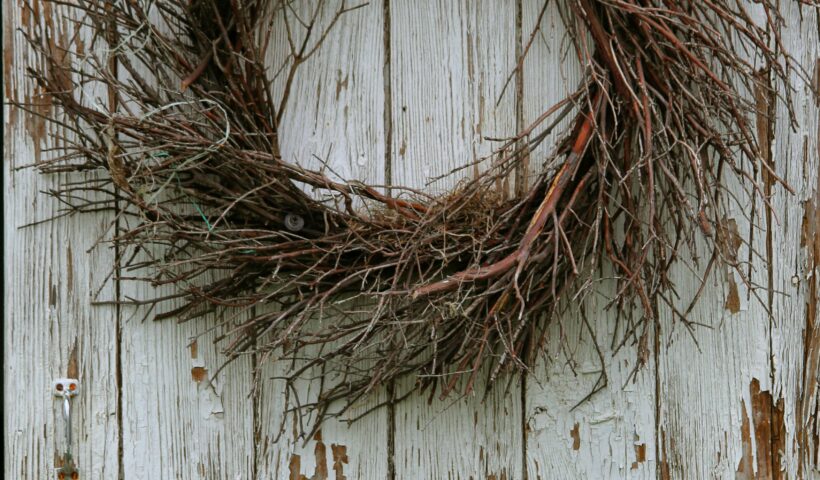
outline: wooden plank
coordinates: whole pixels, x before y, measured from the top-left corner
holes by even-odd
[[[55,45],[74,50],[89,40],[85,32],[76,33],[65,9],[35,2],[38,12],[24,11],[23,2],[3,2],[4,47],[4,220],[4,280],[4,420],[5,478],[56,478],[55,468],[60,465],[66,445],[61,405],[51,393],[52,380],[59,377],[79,378],[82,393],[72,402],[73,457],[81,475],[86,478],[117,478],[120,473],[118,461],[118,393],[116,373],[117,317],[115,308],[91,306],[92,294],[102,285],[101,298],[113,299],[114,287],[102,283],[113,264],[113,252],[104,245],[87,253],[113,217],[106,213],[64,218],[26,228],[26,224],[47,219],[58,213],[59,203],[40,192],[56,188],[70,180],[64,176],[44,176],[31,168],[18,168],[54,156],[47,150],[56,145],[50,135],[58,132],[41,118],[5,103],[15,101],[38,104],[34,111],[46,115],[52,111],[50,99],[39,94],[25,74],[25,67],[35,64],[33,53],[17,28],[28,28],[37,21],[46,28]]]
[[[371,2],[358,9],[342,14],[314,54],[298,67],[290,91],[279,133],[283,160],[314,169],[324,169],[328,176],[337,180],[357,180],[376,185],[384,183],[384,85],[382,69],[384,59],[382,6],[377,2]],[[313,48],[342,5],[338,0],[321,2],[312,0],[295,3],[286,13],[294,44],[300,45],[306,33],[300,22],[308,22],[315,11],[319,12],[306,52]],[[289,67],[292,63],[283,9],[277,7],[273,13],[273,37],[266,62],[269,74],[274,80],[274,102],[281,103]]]
[[[699,302],[690,315],[690,320],[709,326],[695,330],[697,346],[681,323],[674,326],[670,314],[662,315],[661,334],[658,369],[659,382],[658,455],[661,472],[672,477],[729,477],[744,469],[749,474],[751,456],[749,417],[758,413],[752,397],[753,393],[770,390],[769,338],[768,319],[763,306],[748,300],[741,285],[731,286],[724,271],[711,276]],[[675,276],[680,292],[687,292],[681,303],[688,302],[700,284],[697,279],[679,272]],[[731,219],[738,222],[740,235],[748,234],[748,224],[742,225],[740,212],[733,212]],[[732,296],[742,303],[733,306]]]
[[[452,190],[460,177],[475,175],[475,168],[464,169],[456,175],[427,186],[430,179],[487,155],[498,145],[483,139],[510,137],[516,133],[516,86],[513,82],[497,107],[504,84],[516,65],[516,5],[514,1],[490,2],[410,2],[394,1],[390,4],[392,124],[394,128],[392,141],[394,184],[419,188],[438,194]],[[505,396],[502,383],[483,403],[480,384],[475,395],[463,399],[427,402],[427,395],[413,397],[395,407],[395,478],[521,478],[522,472],[521,389],[516,383]],[[411,378],[398,383],[397,392],[402,392],[416,380]]]
[[[772,194],[773,213],[768,216],[757,199],[756,209],[737,183],[729,187],[740,201],[725,200],[730,206],[722,227],[745,242],[736,251],[737,258],[751,262],[751,283],[758,286],[753,292],[746,288],[737,272],[717,268],[709,278],[703,296],[689,319],[711,326],[713,330],[699,329],[696,333],[699,348],[686,338],[688,334],[678,325],[676,331],[668,314],[662,324],[662,342],[670,346],[659,351],[659,384],[658,455],[663,475],[694,477],[782,478],[782,468],[795,475],[797,462],[796,445],[785,446],[785,418],[793,415],[794,410],[784,413],[783,394],[794,399],[797,383],[792,381],[788,393],[777,385],[776,375],[800,375],[800,363],[791,363],[778,374],[777,357],[801,344],[800,327],[806,318],[793,318],[799,309],[800,296],[784,297],[798,292],[790,282],[798,261],[800,226],[803,213],[797,200],[806,198],[808,181],[800,181],[796,199],[764,176],[758,179]],[[772,100],[762,88],[746,94],[753,98],[759,111],[756,120],[756,129],[765,160],[773,164],[779,174],[791,182],[802,175],[802,157],[780,149],[781,137],[786,141],[787,149],[802,148],[802,138],[788,134],[787,116],[782,110],[774,117],[768,113]],[[688,302],[700,283],[694,276],[681,272],[676,275],[683,302]],[[783,6],[788,26],[797,21],[796,9]],[[805,38],[801,38],[799,46],[792,40],[790,47],[802,58]],[[802,96],[795,97],[797,107],[805,112],[806,94],[802,89]],[[765,14],[758,9],[754,13],[762,25],[765,20]],[[809,22],[813,29],[802,32],[816,37],[816,24]],[[778,133],[773,144],[769,138],[773,128]],[[785,452],[793,452],[788,458],[780,456]],[[791,354],[788,361],[795,361],[796,354]],[[763,68],[756,59],[755,68]],[[768,269],[759,267],[768,261]],[[812,169],[816,173],[816,161]]]
[[[215,338],[247,316],[235,312],[219,310],[181,325],[173,318],[159,322],[153,321],[154,315],[180,306],[178,302],[166,302],[157,307],[125,305],[121,308],[122,416],[122,463],[125,478],[167,478],[192,479],[253,478],[255,470],[254,437],[254,402],[250,396],[252,381],[252,359],[248,356],[238,358],[222,369],[228,358],[220,352],[223,345],[214,343]],[[124,280],[120,282],[121,300],[147,300],[178,292],[176,286],[153,287],[143,282]],[[135,227],[135,217],[124,215],[120,218],[119,231],[123,232]],[[150,277],[154,271],[128,270],[121,272],[124,277]],[[172,28],[156,17],[156,10],[149,12],[161,29]],[[143,69],[142,73],[150,82],[155,76]],[[122,258],[130,258],[132,251],[122,252]],[[145,259],[144,251],[137,256],[136,261]],[[215,280],[218,274],[212,273],[209,280]]]
[[[523,62],[522,120],[524,126],[531,124],[545,111],[574,92],[580,86],[583,76],[576,53],[562,21],[558,2],[541,0],[521,0],[522,16],[522,26],[520,40],[522,54],[527,49]],[[569,114],[547,137],[546,141],[530,154],[530,175],[538,174],[564,132],[574,119]],[[542,124],[531,133],[531,137],[542,133],[547,124]]]
[[[527,377],[526,405],[527,467],[528,478],[653,478],[655,471],[655,407],[653,346],[651,340],[646,346],[646,364],[632,377],[638,358],[638,345],[630,343],[616,352],[612,342],[613,335],[623,335],[624,318],[619,325],[614,311],[605,308],[616,292],[616,285],[609,279],[592,286],[589,294],[577,308],[570,308],[550,325],[545,354]],[[524,125],[534,121],[542,112],[574,91],[580,83],[582,72],[560,16],[556,1],[548,5],[537,31],[537,21],[545,2],[539,0],[523,1],[523,22],[522,49],[529,43],[532,32],[536,32],[525,60],[523,72]],[[531,161],[534,169],[543,164],[571,118],[567,118],[532,155]],[[603,366],[607,375],[607,386],[587,401],[578,404],[596,388]],[[588,319],[603,357],[603,364],[583,315]],[[604,272],[602,278],[611,278],[613,274]]]
[[[213,378],[226,359],[212,340],[220,329],[201,335],[221,320],[214,315],[185,324],[179,324],[172,319],[153,323],[150,315],[146,321],[144,307],[123,307],[122,341],[123,387],[122,392],[124,461],[124,472],[137,478],[251,478],[254,466],[254,444],[253,403],[250,398],[252,375],[250,358],[239,358]],[[123,282],[121,290],[124,298],[149,298],[169,291]]]
[[[792,76],[798,128],[794,132],[787,123],[787,113],[782,105],[778,107],[774,128],[773,161],[777,173],[796,189],[794,196],[776,187],[772,201],[777,215],[777,222],[771,230],[773,288],[779,293],[773,296],[772,341],[772,355],[774,382],[770,397],[773,410],[769,417],[773,471],[780,469],[786,478],[813,478],[820,474],[818,463],[820,426],[818,376],[820,369],[820,295],[820,184],[820,98],[810,91],[811,84],[820,93],[820,12],[807,6],[801,9],[795,1],[783,5],[784,28],[781,34],[785,49],[792,53],[810,78],[807,83],[796,70]]]
[[[589,296],[581,302],[579,308],[571,308],[550,327],[546,353],[527,378],[526,406],[527,458],[528,478],[655,478],[655,365],[651,355],[645,359],[646,363],[635,372],[639,346],[629,344],[615,353],[612,344],[612,338],[623,334],[625,319],[618,323],[614,311],[605,309],[617,289],[611,279],[592,287]],[[607,383],[605,388],[584,401],[600,380],[602,364],[606,371]],[[589,329],[583,321],[584,316],[589,322],[601,352],[599,356]],[[649,355],[653,349],[651,343],[645,346]],[[654,335],[651,327],[648,336],[650,343]]]
[[[324,168],[330,177],[342,180],[359,180],[373,184],[384,184],[385,131],[383,110],[385,106],[383,66],[384,62],[383,9],[380,2],[370,2],[363,7],[342,15],[317,52],[297,69],[281,126],[280,140],[283,160],[316,169]],[[355,407],[342,419],[327,419],[318,435],[308,439],[300,438],[296,415],[283,416],[285,405],[284,382],[270,379],[287,371],[286,363],[260,360],[260,392],[257,402],[256,426],[258,478],[386,478],[388,470],[388,418],[386,409],[380,409],[349,426],[344,420],[358,415],[385,399],[383,395],[372,398]],[[339,1],[323,2],[308,1],[296,3],[286,14],[296,45],[302,42],[305,32],[298,21],[308,22],[318,5],[322,4],[308,49],[312,48],[341,5]],[[272,26],[274,39],[266,64],[272,74],[281,70],[274,84],[274,97],[279,102],[283,95],[290,58],[284,14],[281,9],[276,12]],[[316,397],[319,390],[318,371],[307,371],[295,390],[302,402]]]
[[[496,2],[391,2],[391,56],[392,124],[394,128],[392,141],[394,184],[425,189],[426,193],[439,194],[451,191],[459,179],[476,174],[477,169],[470,168],[428,185],[431,180],[487,155],[500,145],[484,138],[508,138],[516,134],[516,86],[513,79],[502,99],[501,94],[508,77],[516,65],[516,2],[511,0]]]
[[[293,404],[285,404],[284,381],[272,379],[289,373],[286,361],[271,361],[261,364],[261,381],[257,407],[257,457],[259,478],[290,478],[299,480],[305,478],[386,478],[388,470],[388,413],[386,408],[378,409],[349,425],[346,420],[358,417],[386,399],[384,393],[360,402],[340,418],[327,418],[316,433],[306,438],[300,435],[303,428],[309,433],[316,417],[309,415],[284,414],[286,408],[293,408]],[[301,403],[315,400],[320,390],[321,382],[318,378],[320,367],[305,371],[288,398],[293,399],[297,394]],[[330,377],[325,380],[325,386],[332,385],[336,378]],[[330,406],[331,411],[341,408],[339,403]]]

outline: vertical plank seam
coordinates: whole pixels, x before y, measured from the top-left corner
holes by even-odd
[[[522,443],[521,456],[522,480],[528,480],[527,457],[528,447],[527,443],[528,439],[527,412],[527,404],[526,400],[527,396],[527,371],[523,371],[520,373],[521,377],[521,396],[520,400],[521,404],[521,437]]]
[[[391,76],[391,33],[390,0],[383,0],[383,51],[384,56],[383,73],[384,95],[384,109],[383,118],[385,134],[384,177],[384,183],[387,187],[387,194],[392,195],[391,187],[392,183],[392,99]]]
[[[262,389],[256,387],[258,386],[256,377],[260,367],[257,353],[254,351],[251,356],[251,384],[252,402],[251,406],[252,424],[253,429],[252,436],[253,440],[252,447],[253,448],[251,468],[251,478],[255,479],[258,478],[259,466],[261,455],[260,456],[262,426],[259,411],[261,404]],[[251,317],[256,318],[257,314],[257,310],[255,306],[251,308]]]
[[[654,437],[655,446],[654,450],[655,454],[655,468],[656,472],[655,477],[663,479],[666,466],[665,464],[665,445],[662,441],[661,428],[661,419],[662,403],[660,369],[659,363],[660,361],[660,350],[661,326],[659,313],[660,311],[656,302],[653,306],[654,326],[654,341],[653,348],[655,400],[655,415],[654,422],[655,426]]]
[[[768,288],[767,297],[767,304],[769,315],[768,356],[770,379],[770,387],[772,394],[769,412],[769,423],[773,424],[777,402],[775,395],[775,387],[776,375],[774,359],[774,343],[773,339],[775,318],[773,309],[774,305],[774,267],[772,262],[774,258],[773,245],[772,215],[771,208],[767,208],[766,213],[767,227],[766,240]],[[776,111],[777,99],[771,75],[771,65],[767,63],[765,76],[768,98],[766,116],[767,127],[766,152],[763,152],[770,167],[775,171],[775,166],[773,162],[773,147],[776,124]],[[779,478],[780,469],[777,461],[778,457],[776,436],[773,427],[770,431],[769,443],[770,461],[770,473],[773,478]],[[773,46],[776,54],[780,44],[771,38],[773,32],[771,22],[767,21],[766,27],[769,44]],[[772,194],[770,182],[763,182],[767,199],[770,203]]]
[[[515,99],[516,133],[522,131],[524,127],[524,110],[523,106],[524,92],[524,73],[523,44],[523,0],[516,0],[515,39],[515,57],[518,61],[516,72],[516,94]],[[521,439],[522,443],[521,456],[522,480],[528,480],[527,457],[527,435],[527,377],[528,371],[521,371],[521,394],[520,398],[521,418]],[[528,162],[524,162],[520,167],[521,172],[516,180],[516,190],[523,190],[527,176]],[[535,26],[540,29],[540,24]]]
[[[117,402],[116,422],[117,426],[117,463],[118,467],[117,478],[121,480],[125,478],[124,465],[123,398],[122,335],[121,275],[122,271],[121,260],[122,252],[119,245],[116,241],[114,247],[115,262],[114,266],[115,272],[114,284],[115,292],[116,339],[115,344],[115,374]],[[112,115],[118,108],[116,90],[110,84],[107,88],[109,111]],[[107,42],[110,46],[118,43],[118,38],[115,21],[111,20],[107,27]],[[121,222],[119,214],[118,194],[114,199],[115,222],[114,227],[117,237],[121,234]],[[118,63],[116,55],[110,54],[108,61],[108,68],[111,75],[118,78]],[[107,3],[105,9],[109,9],[114,5]],[[118,190],[115,184],[114,188]]]
[[[383,0],[383,53],[384,57],[383,64],[384,108],[383,119],[385,135],[384,144],[384,178],[383,182],[386,187],[386,194],[392,196],[392,144],[392,98],[391,75],[391,23],[390,0]],[[396,476],[395,461],[395,442],[396,432],[395,409],[395,381],[389,381],[387,388],[388,401],[387,408],[387,480],[395,480]]]
[[[124,440],[123,417],[123,390],[122,345],[123,341],[122,336],[122,315],[121,294],[121,254],[120,247],[115,243],[114,251],[115,259],[115,303],[116,330],[115,353],[115,373],[117,404],[116,420],[117,426],[117,454],[118,474],[117,478],[121,480],[125,479],[124,464]],[[115,219],[115,231],[118,236],[121,232],[121,226],[119,217]],[[119,210],[119,203],[115,198],[114,203],[114,207],[115,215]]]
[[[522,0],[516,0],[515,39],[515,57],[518,62],[515,72],[515,104],[516,126],[516,133],[524,130],[524,112],[523,108],[524,88],[523,28],[523,9]],[[515,192],[519,197],[524,195],[527,187],[527,181],[529,165],[528,157],[529,153],[525,150],[523,160],[516,169],[515,188]],[[527,142],[525,141],[517,145],[516,149],[521,148],[527,148]],[[539,24],[534,28],[540,28]]]

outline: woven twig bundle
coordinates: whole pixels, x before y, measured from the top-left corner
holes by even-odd
[[[727,194],[727,184],[735,184],[768,209],[762,180],[782,183],[764,157],[753,119],[759,113],[748,92],[790,104],[787,78],[793,63],[778,41],[782,20],[773,0],[760,0],[754,8],[733,0],[560,0],[559,7],[585,78],[575,91],[481,161],[481,174],[438,198],[409,188],[371,186],[283,161],[278,134],[296,72],[325,42],[339,17],[358,13],[342,2],[324,30],[314,25],[319,13],[299,19],[288,2],[207,0],[129,1],[83,0],[75,7],[97,40],[82,56],[71,56],[50,44],[48,32],[35,27],[28,36],[44,61],[30,73],[61,109],[51,120],[65,127],[64,154],[39,166],[46,172],[108,171],[108,175],[78,181],[51,193],[66,205],[69,213],[115,208],[121,229],[113,238],[122,255],[117,272],[149,271],[152,285],[175,285],[175,295],[145,300],[151,303],[174,302],[176,308],[156,316],[189,320],[217,310],[225,312],[224,348],[230,357],[252,352],[264,359],[298,359],[284,376],[289,385],[317,365],[328,380],[316,399],[288,398],[296,411],[314,410],[317,420],[343,413],[353,403],[403,375],[417,375],[416,389],[442,395],[470,393],[477,384],[489,389],[503,372],[525,370],[542,350],[547,327],[559,314],[563,300],[580,298],[607,263],[619,280],[614,306],[623,311],[637,308],[641,315],[613,344],[644,340],[662,302],[669,302],[675,283],[668,273],[684,247],[704,240],[710,249],[706,271],[721,263],[748,282],[747,271],[734,256],[736,238],[719,225],[731,203],[747,201]],[[511,198],[498,189],[567,117],[573,121],[533,183]],[[267,69],[264,58],[277,38],[286,38],[290,55],[280,70]],[[93,84],[108,92],[104,108],[82,93]],[[287,35],[272,36],[271,18],[283,19]],[[275,99],[271,79],[278,74],[284,83]],[[672,308],[686,325],[689,308]]]

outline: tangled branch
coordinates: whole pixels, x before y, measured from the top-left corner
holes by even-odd
[[[783,21],[773,0],[762,0],[753,8],[735,0],[561,0],[559,8],[585,79],[576,90],[482,160],[485,171],[439,198],[407,188],[370,186],[283,161],[278,136],[298,69],[321,47],[340,18],[358,9],[341,1],[327,22],[323,1],[306,16],[289,2],[206,0],[130,1],[80,0],[74,7],[96,39],[88,54],[70,56],[50,42],[46,28],[35,26],[27,35],[45,63],[30,73],[63,111],[49,119],[64,126],[63,155],[38,165],[46,173],[106,171],[105,177],[77,181],[51,193],[72,213],[114,209],[122,227],[112,239],[124,253],[119,276],[175,287],[175,294],[142,302],[177,306],[155,317],[188,320],[216,311],[228,312],[221,340],[230,359],[252,351],[266,359],[297,359],[284,377],[289,386],[314,367],[328,380],[316,399],[289,398],[294,410],[316,412],[318,420],[344,413],[353,403],[403,375],[416,375],[415,388],[445,395],[470,393],[479,383],[490,389],[502,372],[526,370],[543,349],[547,329],[567,300],[576,299],[608,263],[616,273],[618,286],[612,305],[621,310],[640,309],[640,319],[613,341],[614,346],[645,337],[662,301],[669,302],[675,284],[669,273],[684,246],[704,240],[712,252],[707,270],[717,263],[733,269],[753,288],[732,244],[737,240],[720,227],[730,203],[747,201],[727,192],[733,183],[768,208],[762,177],[788,188],[766,160],[752,119],[760,113],[748,92],[791,103],[788,79],[793,64],[779,41]],[[524,193],[511,199],[497,189],[566,117],[573,119],[541,172]],[[290,52],[280,69],[269,69],[264,59],[273,47]],[[87,90],[102,86],[108,93],[108,102],[98,102]],[[272,82],[278,75],[284,85],[276,99]],[[284,25],[285,35],[276,36],[273,24]]]

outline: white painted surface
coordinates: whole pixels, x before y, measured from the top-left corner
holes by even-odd
[[[742,478],[761,476],[766,448],[755,435],[775,414],[755,408],[769,392],[775,406],[782,399],[784,433],[782,463],[768,467],[791,478],[814,476],[808,465],[817,453],[817,385],[820,333],[804,338],[809,320],[817,321],[818,258],[808,255],[811,248],[820,251],[815,237],[806,238],[804,212],[820,208],[818,185],[820,106],[795,76],[798,130],[789,131],[781,108],[775,126],[774,165],[796,190],[794,197],[775,187],[773,201],[777,222],[771,233],[774,295],[772,317],[740,287],[738,313],[726,311],[727,272],[714,272],[694,319],[714,327],[697,331],[698,348],[685,331],[665,317],[651,334],[647,364],[628,382],[635,360],[634,345],[615,354],[603,349],[610,382],[604,391],[572,411],[596,381],[599,361],[577,312],[564,318],[564,336],[574,340],[571,365],[557,345],[559,325],[553,325],[545,360],[529,374],[524,390],[516,383],[507,396],[469,397],[452,405],[417,396],[391,410],[383,409],[348,428],[340,421],[324,425],[321,440],[299,441],[290,432],[274,442],[281,418],[282,389],[267,378],[277,367],[264,365],[261,390],[251,395],[253,367],[263,359],[247,357],[232,364],[207,384],[223,359],[210,333],[191,341],[220,318],[185,324],[145,321],[142,309],[90,305],[92,293],[102,285],[100,299],[114,299],[114,285],[103,282],[113,263],[113,252],[105,245],[86,253],[111,219],[108,213],[69,218],[24,229],[19,226],[48,217],[58,206],[39,192],[66,179],[41,176],[31,169],[13,170],[45,155],[49,141],[36,118],[9,106],[4,107],[5,276],[4,437],[6,478],[50,478],[63,441],[58,406],[49,392],[52,379],[76,373],[84,386],[75,407],[75,458],[85,478],[338,478],[548,478],[728,478],[747,465]],[[374,182],[423,186],[429,178],[488,153],[493,146],[481,137],[507,137],[578,83],[578,71],[563,53],[562,25],[552,4],[524,65],[521,92],[515,79],[497,107],[495,103],[542,6],[539,0],[491,2],[443,1],[372,3],[344,17],[318,53],[301,68],[296,80],[282,138],[285,159],[313,165],[312,154],[324,159],[343,176]],[[35,99],[23,72],[30,54],[14,28],[24,24],[17,2],[4,2],[4,99]],[[784,43],[811,75],[820,75],[817,12],[786,2]],[[582,305],[595,333],[604,339],[614,327],[614,315],[602,309],[611,286],[604,281]],[[695,293],[695,279],[681,272],[679,291],[683,299]],[[58,31],[68,26],[60,11],[43,10],[41,20],[52,19]],[[147,287],[123,283],[119,296],[146,296]],[[432,192],[450,189],[456,180],[446,180],[428,187]],[[766,235],[758,230],[755,246],[766,256]],[[269,62],[277,69],[286,53],[277,49]],[[737,211],[738,230],[744,235],[750,228]],[[392,178],[385,177],[385,152],[389,150]],[[756,272],[755,279],[767,285],[767,272]],[[390,41],[385,40],[385,22],[389,22]],[[69,366],[76,345],[76,367]],[[756,378],[762,394],[751,388]]]
[[[774,312],[771,332],[773,385],[772,397],[784,400],[785,428],[785,458],[790,459],[781,466],[791,479],[801,474],[807,477],[805,464],[801,467],[799,460],[820,459],[819,423],[820,383],[820,333],[818,329],[820,306],[820,168],[820,97],[813,97],[805,82],[795,74],[792,78],[792,85],[796,90],[795,99],[798,128],[793,132],[783,120],[787,115],[782,107],[778,109],[773,148],[776,171],[794,187],[797,193],[793,198],[781,190],[777,190],[772,202],[781,222],[772,230],[774,289],[783,293],[774,296]],[[784,48],[792,52],[811,78],[815,89],[820,92],[820,8],[804,9],[801,22],[797,5],[789,1],[785,13],[788,27],[783,34]],[[813,474],[820,476],[816,469]]]
[[[282,155],[285,160],[325,171],[331,178],[348,180],[355,179],[375,185],[384,184],[385,133],[384,120],[384,75],[383,9],[379,2],[372,2],[361,8],[341,16],[320,47],[297,71],[282,121],[281,142]],[[344,420],[358,415],[385,399],[380,396],[356,406],[341,419],[329,419],[315,438],[300,438],[297,415],[288,415],[283,428],[282,412],[285,399],[284,381],[269,381],[272,376],[285,374],[283,367],[268,359],[259,359],[261,363],[261,388],[256,417],[258,437],[257,456],[259,478],[341,478],[336,472],[342,472],[350,478],[386,478],[388,457],[380,454],[388,444],[386,408],[382,408],[349,427]],[[284,21],[289,22],[295,43],[299,45],[306,34],[295,15],[306,21],[318,10],[317,22],[307,48],[311,50],[342,4],[337,0],[322,3],[313,0],[296,3],[285,19],[281,8],[276,12],[273,24],[274,36],[268,62],[272,74],[291,64]],[[296,393],[302,403],[317,398],[319,383],[300,380]],[[287,71],[287,67],[274,83],[274,98],[281,103]],[[317,368],[304,373],[304,378],[315,378],[319,372]],[[310,430],[310,419],[306,417],[303,428]]]
[[[56,478],[57,450],[62,454],[66,445],[60,404],[51,391],[53,380],[62,377],[81,378],[82,393],[73,400],[73,456],[89,478],[110,478],[118,472],[118,391],[116,379],[117,333],[116,312],[112,307],[92,307],[93,295],[111,269],[113,254],[105,245],[87,253],[111,219],[107,214],[89,215],[85,219],[65,218],[27,228],[22,226],[58,214],[59,204],[40,193],[67,181],[63,176],[43,177],[34,170],[16,168],[52,157],[47,150],[52,143],[47,137],[55,131],[33,115],[9,106],[4,106],[4,297],[4,360],[3,365],[5,478]],[[51,31],[55,43],[70,48],[74,32],[62,9],[42,8],[40,18],[25,13],[13,2],[4,2],[3,7],[4,51],[4,97],[44,104],[49,100],[38,95],[24,73],[24,66],[29,63],[29,52],[13,28],[39,21]],[[101,298],[113,298],[113,285],[107,284],[100,294]],[[78,42],[85,39],[84,33],[77,36]]]
[[[516,2],[417,2],[391,1],[390,5],[392,114],[393,122],[393,167],[395,184],[423,188],[430,180],[490,154],[499,144],[485,141],[483,137],[508,138],[516,133],[515,101],[516,95],[514,83],[496,106],[505,82],[515,65]],[[520,453],[523,449],[521,391],[517,381],[510,387],[508,395],[503,395],[504,381],[484,401],[481,383],[476,393],[464,399],[427,402],[429,392],[395,407],[395,456],[396,478],[444,478],[460,476],[464,478],[520,478],[522,465]],[[427,186],[428,191],[442,193],[452,189],[460,178],[471,177],[476,170],[468,168]],[[409,379],[398,384],[397,392],[401,395],[415,380]]]
[[[579,309],[573,308],[550,326],[547,350],[527,382],[525,424],[528,431],[526,461],[528,478],[653,478],[656,472],[654,432],[655,428],[655,368],[653,358],[631,379],[636,361],[636,345],[627,344],[614,356],[611,339],[616,333],[615,312],[603,309],[615,291],[614,281],[606,281],[595,285],[581,305],[601,348],[608,377],[607,387],[587,402],[573,408],[594,389],[600,377],[601,361]],[[582,80],[580,67],[560,16],[557,2],[549,3],[524,64],[524,125],[531,123],[550,105],[574,91]],[[524,1],[522,44],[527,45],[544,4],[539,0]],[[551,135],[550,140],[533,154],[533,169],[543,163],[563,129],[558,127]],[[564,339],[572,346],[564,351],[558,344]],[[626,320],[622,319],[619,328],[622,336]],[[572,120],[570,115],[563,123],[565,127]],[[604,277],[613,277],[610,270]]]

